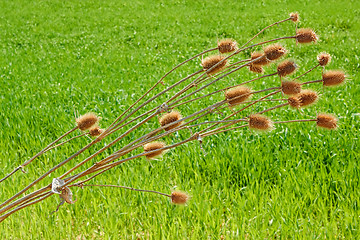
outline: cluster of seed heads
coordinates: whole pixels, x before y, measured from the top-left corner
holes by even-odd
[[[205,137],[245,127],[254,130],[269,131],[274,129],[275,124],[294,122],[309,122],[314,121],[318,127],[332,130],[337,128],[338,124],[335,116],[328,114],[318,114],[316,118],[273,122],[265,113],[287,105],[297,110],[315,104],[319,97],[318,93],[309,89],[303,89],[305,85],[320,82],[325,87],[337,86],[345,82],[346,76],[343,70],[324,70],[331,61],[331,56],[327,53],[320,53],[317,57],[317,65],[303,74],[293,79],[288,80],[298,69],[296,61],[287,59],[277,62],[287,54],[288,50],[276,41],[284,39],[291,39],[297,44],[306,44],[318,42],[318,37],[312,29],[303,28],[297,29],[295,35],[270,40],[247,46],[251,41],[268,28],[287,21],[291,21],[297,24],[300,18],[298,13],[291,13],[289,18],[270,25],[262,30],[245,44],[241,46],[233,39],[226,39],[218,41],[216,48],[207,50],[181,63],[167,73],[151,88],[126,110],[106,129],[100,129],[98,125],[99,117],[92,113],[87,113],[76,119],[76,127],[66,133],[50,144],[29,160],[25,162],[4,178],[0,182],[5,180],[17,171],[21,170],[39,156],[76,138],[87,135],[95,138],[90,143],[68,158],[51,169],[32,183],[0,205],[0,222],[18,210],[41,201],[53,194],[67,193],[59,196],[64,199],[63,195],[72,196],[70,188],[76,186],[80,187],[89,186],[113,186],[111,185],[85,185],[84,183],[109,170],[130,160],[142,157],[149,159],[159,158],[168,150],[191,141],[197,141],[201,148]],[[57,179],[62,183],[58,191],[48,191],[52,188],[47,186],[31,194],[24,196],[11,205],[10,203],[53,172],[66,164],[106,137],[123,130],[123,132],[114,140],[67,171]],[[152,97],[148,98],[150,93],[164,82],[164,78],[178,68],[192,60],[211,51],[219,52],[201,59],[201,69],[178,81]],[[253,79],[206,94],[203,93],[207,87],[244,68],[259,74],[263,73],[270,64],[276,64],[276,72],[260,76]],[[81,172],[74,174],[73,172],[106,150],[118,143],[131,133],[148,123],[153,118],[157,119],[157,127],[139,138],[130,140],[119,149]],[[178,109],[185,105],[189,109],[192,102],[209,97],[215,94],[219,94],[221,100],[212,104],[208,101],[204,101],[206,105],[186,117]],[[277,75],[280,79],[279,85],[271,88],[265,88],[257,91],[245,85],[256,80]],[[175,191],[170,195],[154,191],[117,186],[136,191],[151,192],[166,196],[175,204],[185,204],[190,198],[185,192]],[[256,104],[260,105],[264,101],[285,101],[283,103],[261,111],[248,113],[239,118],[237,116]],[[170,145],[166,144],[164,138],[182,130],[190,130],[190,137]],[[305,82],[298,80],[319,66],[323,68],[321,79]],[[160,96],[195,77],[189,84],[170,96],[167,101],[159,103],[155,101]],[[229,63],[236,56],[250,49],[250,56],[232,64]],[[82,134],[57,144],[65,137],[77,129],[81,130]],[[220,120],[212,121],[204,121],[204,117],[213,115],[224,117]],[[160,104],[144,113],[134,116],[139,111],[152,104]],[[286,99],[267,99],[279,93]],[[125,158],[125,154],[133,154],[134,150],[139,150],[137,154]],[[258,95],[271,90],[276,90],[261,97]],[[258,46],[263,46],[261,50],[251,51]],[[138,108],[133,107],[146,99]],[[90,175],[93,175],[79,182],[73,183]],[[207,81],[211,81],[203,86],[201,84]],[[71,204],[75,202],[64,200]],[[180,134],[175,137],[179,139]]]

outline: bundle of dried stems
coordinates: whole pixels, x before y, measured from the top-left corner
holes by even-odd
[[[330,61],[330,55],[326,53],[319,54],[315,66],[302,74],[290,80],[283,80],[295,72],[297,66],[293,60],[276,61],[286,55],[287,51],[278,41],[286,39],[295,40],[296,44],[309,43],[315,43],[319,37],[310,29],[296,29],[299,18],[298,13],[291,13],[289,18],[274,23],[266,27],[241,46],[235,41],[231,39],[226,39],[218,42],[218,46],[200,53],[174,67],[118,117],[105,129],[100,129],[98,125],[99,117],[92,113],[87,113],[76,120],[76,126],[61,136],[27,161],[22,164],[0,180],[2,182],[31,163],[38,157],[48,151],[68,143],[73,139],[88,135],[96,138],[91,142],[40,176],[23,189],[0,204],[0,222],[19,210],[45,200],[54,194],[60,195],[62,201],[58,208],[65,202],[73,204],[71,188],[96,186],[105,187],[118,187],[138,191],[156,193],[170,198],[174,204],[185,204],[189,198],[186,193],[176,191],[171,194],[166,194],[155,191],[135,189],[130,187],[107,185],[89,185],[85,183],[113,168],[131,160],[143,157],[150,159],[159,157],[168,150],[192,141],[202,142],[205,137],[242,128],[247,128],[265,131],[273,130],[273,125],[294,122],[316,122],[317,126],[328,129],[336,129],[338,120],[332,115],[320,114],[311,119],[303,119],[273,122],[263,114],[288,105],[294,108],[301,108],[315,103],[319,96],[315,91],[301,89],[305,85],[323,82],[323,87],[338,85],[345,81],[345,75],[343,71],[323,71],[321,79],[305,82],[297,80],[319,67],[325,67]],[[271,64],[277,64],[277,72],[261,76],[213,91],[209,93],[204,93],[209,86],[215,86],[218,82],[242,69],[247,69],[256,73],[264,73],[264,67]],[[210,52],[215,52],[215,54],[204,58],[201,63],[202,68],[197,70],[186,77],[161,90],[165,78],[175,70],[187,63]],[[256,37],[270,27],[289,21],[295,23],[296,35],[281,37],[261,42],[248,46]],[[157,118],[159,123],[157,128],[132,141],[122,145],[122,147],[103,159],[94,160],[99,154],[121,142],[127,135],[142,127],[151,120]],[[183,106],[192,109],[190,104],[216,94],[224,94],[223,100],[211,103],[209,99],[202,108],[193,110],[192,114],[184,117],[179,110]],[[276,75],[280,77],[279,86],[268,87],[260,90],[254,90],[244,85],[258,80],[268,78]],[[65,168],[65,173],[39,189],[22,197],[25,192],[42,181],[50,174],[60,168]],[[105,139],[111,135],[116,135],[115,139],[90,156],[84,157],[82,161],[75,162],[87,150]],[[188,137],[171,145],[166,145],[166,137],[180,131],[184,131],[183,135],[191,133]],[[261,52],[254,51],[249,58],[234,60],[239,54],[269,43]],[[258,112],[243,111],[254,106],[259,106],[277,101],[284,102],[278,105],[272,106]],[[61,141],[77,129],[83,132],[80,135]],[[75,172],[79,168],[89,161],[93,161],[92,167]],[[159,102],[160,97],[171,93],[166,101]],[[281,95],[280,99],[269,98],[276,95]],[[210,117],[219,120],[204,121]],[[159,104],[149,108],[156,100]],[[159,91],[151,97],[153,91]]]

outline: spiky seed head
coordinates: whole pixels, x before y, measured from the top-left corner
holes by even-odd
[[[90,128],[89,131],[90,136],[94,137],[98,136],[104,132],[104,129],[101,129],[97,126]]]
[[[253,62],[252,64],[255,65],[259,65],[261,66],[266,65],[270,63],[270,61],[266,56],[265,57],[263,53],[258,52],[255,52],[251,53],[251,60],[257,59],[258,58],[264,56],[264,57],[258,60]]]
[[[296,35],[296,39],[298,43],[309,43],[313,42],[316,43],[316,42],[318,39],[318,37],[312,29],[298,29]]]
[[[295,71],[297,67],[294,61],[288,60],[286,60],[282,62],[277,66],[277,72],[279,76],[284,77],[291,74]]]
[[[161,126],[165,126],[166,125],[177,121],[181,119],[183,119],[182,118],[181,114],[177,111],[173,111],[175,110],[172,111],[168,113],[165,113],[161,118],[160,116],[159,121]],[[179,122],[177,123],[167,127],[165,127],[165,130],[168,131],[181,125],[182,123],[183,122]]]
[[[262,115],[258,114],[253,114],[255,115],[250,115],[249,120],[249,126],[251,129],[262,130],[270,130],[273,128],[273,124],[271,120],[268,118]]]
[[[317,101],[318,97],[317,93],[311,90],[302,90],[297,96],[298,99],[300,103],[300,107],[302,107],[310,105],[316,102]]]
[[[182,205],[187,203],[189,199],[189,197],[186,193],[179,191],[173,191],[171,195],[171,199],[172,203],[177,204],[178,204]]]
[[[218,45],[219,52],[223,54],[224,53],[230,53],[236,51],[238,49],[237,46],[237,42],[231,39],[224,39],[219,42]]]
[[[298,98],[299,97],[293,96],[289,98],[288,97],[288,102],[291,107],[296,108],[300,108],[300,102]]]
[[[77,124],[78,128],[82,131],[86,130],[90,128],[94,125],[99,121],[99,118],[93,113],[87,113],[83,115],[76,119]]]
[[[203,59],[201,64],[205,71],[207,71],[213,67],[215,67],[206,74],[211,75],[212,75],[222,70],[226,67],[227,61],[227,60],[222,61],[224,62],[218,63],[226,57],[218,55],[212,55],[214,56],[210,56],[204,59]]]
[[[319,61],[320,66],[326,66],[329,62],[330,64],[331,58],[330,54],[326,53],[320,53],[317,57],[318,63]]]
[[[290,17],[292,21],[296,23],[299,22],[300,18],[298,13],[296,12],[294,13],[290,13]]]
[[[271,60],[275,60],[281,57],[285,54],[286,54],[286,49],[280,45],[278,44],[272,44],[274,45],[270,45],[265,48],[264,47],[264,52],[266,56],[267,59],[273,61]]]
[[[258,73],[263,73],[264,71],[265,70],[261,67],[263,66],[251,64],[249,65],[249,69],[251,72]]]
[[[251,89],[250,89],[246,87],[236,87],[225,92],[225,97],[228,102],[229,106],[234,106],[239,104],[243,102],[248,99],[251,95]]]
[[[346,77],[344,72],[343,71],[339,71],[333,70],[332,71],[328,71],[324,73],[323,72],[322,78],[324,87],[325,86],[335,86],[340,84],[344,82]]]
[[[143,146],[145,152],[147,152],[163,148],[166,146],[165,143],[157,141],[149,143],[148,143]],[[149,159],[155,158],[156,157],[161,156],[161,154],[165,151],[163,150],[159,150],[154,152],[146,154],[145,156]]]
[[[316,119],[317,126],[320,127],[328,129],[336,129],[337,127],[337,118],[331,115],[327,114],[319,114]]]
[[[289,95],[293,95],[297,94],[301,92],[301,84],[295,81],[282,81],[281,85],[281,89],[283,93]]]

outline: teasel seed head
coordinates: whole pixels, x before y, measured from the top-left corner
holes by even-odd
[[[329,62],[330,64],[331,58],[330,54],[324,53],[320,53],[317,57],[318,63],[319,61],[320,66],[326,66]]]
[[[225,68],[227,63],[227,60],[222,61],[224,62],[218,63],[226,57],[218,55],[212,55],[214,56],[210,56],[204,59],[203,59],[201,64],[205,71],[206,71],[211,68],[217,64],[219,64],[207,73],[208,75],[212,75],[218,72],[219,72]]]
[[[179,191],[173,191],[171,195],[171,199],[172,203],[182,205],[187,203],[189,199],[189,197],[186,193]]]
[[[181,119],[183,119],[182,118],[181,114],[177,111],[173,111],[175,110],[172,111],[168,113],[166,113],[161,117],[159,119],[160,125],[163,126],[167,125],[168,124],[172,123]],[[182,123],[183,122],[179,122],[177,123],[172,125],[165,128],[166,131],[168,131],[181,125]]]
[[[218,42],[218,46],[219,52],[223,54],[224,53],[230,53],[236,51],[238,49],[237,44],[237,42],[231,39],[225,39]]]
[[[296,23],[299,22],[300,18],[298,13],[296,12],[294,13],[290,13],[290,17],[292,21]]]
[[[97,126],[90,128],[89,131],[90,136],[94,137],[98,136],[104,132],[104,129],[101,129]]]
[[[234,106],[239,104],[243,102],[248,99],[251,95],[251,89],[250,89],[246,87],[236,87],[225,92],[225,97],[228,102],[229,106]]]
[[[284,77],[291,74],[295,71],[297,67],[294,61],[288,60],[286,60],[282,62],[277,66],[277,72],[279,76]]]
[[[165,143],[157,141],[153,142],[151,142],[144,145],[143,147],[145,152],[153,151],[154,150],[163,148],[167,145]],[[151,159],[156,157],[161,156],[164,151],[165,150],[159,150],[154,152],[146,154],[146,158]]]
[[[296,35],[296,39],[298,43],[309,43],[313,42],[316,43],[316,42],[318,39],[318,37],[312,29],[298,29]]]
[[[270,63],[270,61],[265,55],[264,57],[252,63],[254,65],[259,65],[261,66],[266,65]],[[263,53],[258,52],[255,52],[251,53],[251,60],[257,59],[258,58],[264,55]]]
[[[283,93],[289,95],[293,95],[297,94],[301,92],[301,84],[295,81],[282,81],[281,85],[281,89]]]
[[[265,70],[261,67],[263,66],[251,64],[249,65],[249,69],[251,72],[258,73],[263,73],[264,71]]]
[[[344,72],[343,71],[335,70],[331,70],[333,71],[328,71],[324,73],[323,72],[322,78],[324,87],[325,86],[335,86],[340,84],[344,82],[346,77]]]
[[[295,96],[291,96],[293,97],[289,97],[288,100],[289,105],[294,108],[300,108],[300,103],[299,99]]]
[[[318,127],[320,127],[328,129],[336,129],[337,127],[337,118],[332,115],[326,114],[319,114],[316,119],[316,123]]]
[[[286,54],[286,49],[280,45],[278,44],[272,44],[274,45],[270,45],[265,48],[264,47],[264,52],[266,56],[267,59],[273,61],[271,60],[275,60],[281,57],[285,54]]]
[[[297,96],[300,102],[300,107],[302,107],[310,105],[316,102],[318,98],[318,97],[317,93],[311,90],[302,90]]]
[[[258,114],[253,114],[255,115],[250,115],[249,120],[249,127],[252,129],[260,130],[264,131],[265,130],[272,130],[273,126],[273,125],[272,121],[268,118],[262,115]]]
[[[99,118],[93,113],[87,113],[83,115],[76,119],[77,124],[78,128],[82,131],[89,129],[99,121]]]
[[[303,90],[298,94],[296,95],[289,98],[288,97],[288,102],[291,107],[298,108],[307,106],[312,104],[316,102],[318,98],[318,97],[317,93],[311,90]]]

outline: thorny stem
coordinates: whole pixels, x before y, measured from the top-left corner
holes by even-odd
[[[86,135],[90,133],[85,132],[85,133],[78,135],[63,142],[49,148],[44,152],[46,152],[58,147],[63,145],[66,144],[66,143],[71,141],[75,139]]]
[[[52,146],[62,139],[66,136],[68,135],[77,129],[79,128],[77,126],[67,132],[51,143],[46,147],[35,155],[30,159],[16,168],[10,173],[6,176],[0,180],[0,183],[7,179],[8,178],[12,175],[19,170],[24,168],[25,166],[29,164],[34,160],[45,152]]]
[[[161,195],[169,197],[171,197],[171,195],[170,195],[156,191],[150,190],[137,189],[130,187],[123,186],[111,185],[101,185],[89,184],[83,185],[85,184],[78,184],[80,185],[75,185],[73,186],[77,186],[81,188],[84,187],[88,186],[103,187],[110,187],[121,188],[130,190],[134,191],[145,192],[155,193]]]
[[[287,18],[287,19],[282,20],[274,23],[266,27],[260,31],[253,37],[250,40],[240,47],[241,48],[245,47],[248,44],[259,35],[267,29],[273,26],[281,23],[284,22],[291,20],[291,18]]]
[[[300,75],[293,79],[294,80],[298,79],[303,76],[307,74],[315,69],[319,66],[321,65],[319,64],[315,65],[315,66],[304,73]]]

